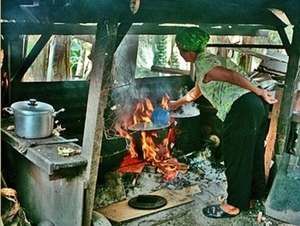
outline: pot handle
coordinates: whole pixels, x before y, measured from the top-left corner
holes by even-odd
[[[130,135],[134,134],[136,131],[132,131],[127,129],[124,125],[121,125],[121,129],[125,131]]]
[[[4,110],[10,114],[13,115],[13,111],[11,107],[6,107],[2,109]]]
[[[171,128],[177,125],[177,121],[175,120],[171,122],[169,126],[169,128]]]
[[[52,114],[53,117],[56,117],[58,113],[59,114],[60,112],[64,112],[65,110],[66,109],[62,108],[61,109],[57,111]]]

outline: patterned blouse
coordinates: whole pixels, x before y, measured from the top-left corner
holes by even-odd
[[[197,57],[195,64],[196,72],[196,80],[204,97],[208,99],[212,105],[217,111],[217,115],[220,120],[224,121],[228,112],[230,111],[232,105],[237,98],[251,91],[245,89],[241,87],[227,82],[217,81],[211,81],[207,83],[203,83],[204,76],[212,69],[217,66],[222,66],[235,71],[240,74],[244,76],[249,80],[250,80],[245,71],[244,71],[229,59],[228,59],[215,55],[205,52],[200,52]]]

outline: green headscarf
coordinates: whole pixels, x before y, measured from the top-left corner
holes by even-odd
[[[189,27],[178,33],[175,39],[175,41],[178,47],[184,50],[189,51],[202,52],[206,46],[208,42],[210,37],[207,33],[196,27]]]

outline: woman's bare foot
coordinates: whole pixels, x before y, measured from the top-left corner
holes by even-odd
[[[211,218],[231,218],[237,216],[240,212],[241,211],[237,208],[228,204],[223,204],[221,205],[211,205],[204,208],[203,209],[202,211],[205,216]]]
[[[236,215],[240,213],[240,209],[229,204],[225,204],[227,203],[220,205],[220,208],[225,212],[232,215]]]

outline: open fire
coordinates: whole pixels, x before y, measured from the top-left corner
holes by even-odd
[[[161,127],[154,126],[151,120],[151,116],[154,110],[153,104],[149,98],[144,98],[144,103],[138,102],[131,118],[132,122],[126,122],[126,124],[133,125],[126,128],[122,127],[118,129],[119,133],[126,138],[130,139],[131,143],[130,150],[129,150],[131,158],[142,159],[146,163],[157,168],[157,172],[164,174],[164,180],[174,180],[179,172],[184,173],[188,170],[188,165],[178,162],[176,158],[172,157],[170,150],[174,144],[176,138],[175,130],[176,122],[172,117],[167,124]],[[160,105],[163,109],[167,109],[168,107],[169,96],[166,94],[162,99]],[[125,165],[126,158],[124,158],[122,165]]]

